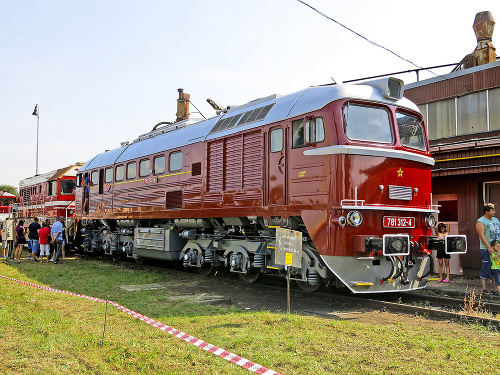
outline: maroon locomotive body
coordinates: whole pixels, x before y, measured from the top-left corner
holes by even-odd
[[[332,85],[313,87],[285,96],[270,96],[218,112],[218,116],[202,121],[183,119],[171,124],[161,123],[134,141],[98,155],[84,164],[77,173],[76,212],[83,226],[84,250],[134,258],[139,261],[145,258],[179,261],[207,275],[222,267],[227,267],[248,282],[254,282],[261,273],[282,272],[285,266],[276,261],[276,228],[287,228],[302,234],[301,263],[290,268],[292,276],[304,290],[314,290],[324,282],[347,286],[354,293],[366,293],[417,289],[425,286],[431,263],[429,255],[432,248],[444,247],[449,252],[465,252],[465,237],[452,235],[444,241],[435,239],[431,234],[437,207],[432,206],[430,169],[434,162],[430,155],[424,122],[416,106],[403,97],[403,81],[390,78],[357,85]],[[186,94],[180,93],[179,112],[186,111]],[[90,183],[88,201],[85,203],[85,189],[82,183],[87,177]]]

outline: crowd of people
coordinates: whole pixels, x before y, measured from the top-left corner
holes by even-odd
[[[50,220],[45,220],[40,225],[38,217],[34,218],[32,223],[26,228],[24,220],[19,220],[15,225],[15,235],[13,261],[17,263],[21,262],[22,252],[26,244],[28,247],[28,260],[35,262],[42,262],[45,257],[47,262],[51,261],[55,264],[60,264],[60,258],[65,259],[65,247],[68,242],[67,233],[64,223],[64,217],[60,216],[51,226]],[[5,239],[3,240],[3,258],[7,258]],[[0,228],[0,237],[2,234],[2,228]]]

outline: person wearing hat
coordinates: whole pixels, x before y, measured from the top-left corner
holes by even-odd
[[[447,254],[444,249],[438,249],[437,252],[436,257],[438,260],[438,265],[439,279],[436,281],[440,282],[449,283],[450,281],[450,258],[451,258],[450,254]],[[436,228],[436,234],[439,239],[444,239],[449,233],[449,225],[439,222]],[[443,260],[446,271],[446,277],[447,278],[443,279]]]

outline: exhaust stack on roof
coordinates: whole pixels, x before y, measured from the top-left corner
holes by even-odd
[[[466,56],[463,61],[463,66],[465,69],[497,61],[496,58],[495,48],[492,43],[492,36],[495,24],[492,14],[488,11],[477,13],[474,22],[473,27],[476,37],[478,43],[474,52]]]
[[[176,122],[177,122],[189,119],[189,103],[190,95],[186,93],[184,93],[182,88],[177,89],[179,93],[179,97],[177,100],[177,110],[176,117],[177,115]]]

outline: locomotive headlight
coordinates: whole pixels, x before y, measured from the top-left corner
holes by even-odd
[[[435,227],[436,223],[436,221],[435,217],[431,214],[430,214],[426,216],[425,221],[427,226],[431,228]]]
[[[362,214],[358,211],[350,211],[347,215],[347,220],[348,224],[352,226],[357,227],[362,223],[363,218]]]
[[[465,254],[467,251],[467,243],[466,236],[462,235],[448,235],[446,236],[445,237],[445,250],[446,254]]]
[[[403,244],[401,240],[397,239],[390,244],[394,251],[398,253],[401,252],[402,248],[403,248]]]
[[[465,250],[466,246],[466,244],[462,241],[457,241],[455,242],[455,246],[457,250],[457,251],[461,252]]]
[[[383,236],[383,256],[404,255],[408,255],[410,252],[410,240],[408,234],[387,234]]]

